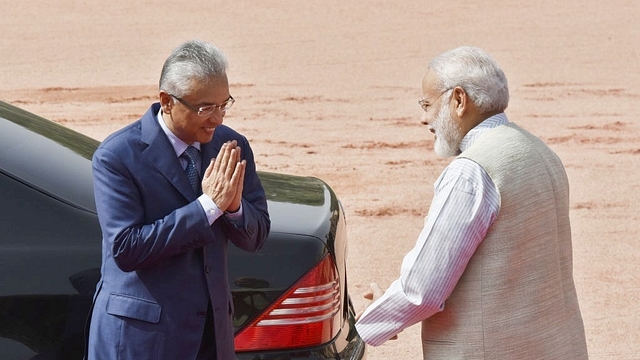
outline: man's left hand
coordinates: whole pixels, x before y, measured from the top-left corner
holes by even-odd
[[[217,157],[212,160],[205,172],[202,184],[203,193],[207,194],[221,211],[228,211],[233,212],[239,210],[242,193],[246,163],[246,160],[240,160],[240,150],[235,140],[223,144]]]

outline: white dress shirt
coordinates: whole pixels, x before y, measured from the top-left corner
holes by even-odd
[[[167,126],[164,120],[161,109],[157,115],[157,120],[163,131],[165,133],[173,147],[177,157],[178,157],[184,170],[187,165],[187,160],[182,157],[181,156],[190,145],[195,147],[200,151],[200,142],[195,142],[192,144],[187,144],[176,136]],[[224,214],[217,206],[213,200],[207,194],[203,194],[198,197],[198,199],[206,215],[210,226],[214,221]],[[226,213],[227,217],[236,224],[241,224],[243,214],[242,209],[242,205],[241,203],[238,211],[234,213]],[[200,174],[201,172],[201,166],[200,162],[196,162]]]
[[[489,228],[497,216],[500,208],[500,198],[496,186],[483,168],[473,161],[463,158],[455,158],[434,183],[434,196],[422,230],[413,249],[406,254],[402,262],[400,278],[394,281],[383,295],[366,309],[356,324],[357,331],[366,343],[376,346],[381,344],[406,328],[423,320],[444,309],[445,301],[453,291],[474,252],[484,238]],[[467,133],[461,142],[460,151],[466,150],[487,130],[509,122],[504,113],[500,113],[485,120]]]

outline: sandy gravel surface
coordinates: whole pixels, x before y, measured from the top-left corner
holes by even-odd
[[[247,136],[252,143],[259,170],[317,176],[328,182],[340,197],[348,215],[349,256],[349,288],[359,311],[367,304],[360,296],[374,280],[386,287],[396,278],[403,255],[414,245],[431,200],[433,182],[449,161],[437,158],[432,149],[433,137],[419,122],[420,83],[427,60],[448,49],[466,44],[482,47],[496,58],[509,77],[512,100],[507,112],[510,119],[544,139],[562,158],[570,178],[575,276],[591,359],[640,359],[640,124],[637,116],[640,100],[640,6],[633,0],[504,2],[474,0],[460,3],[408,0],[393,2],[371,1],[204,1],[174,2],[115,0],[104,2],[65,0],[55,2],[6,0],[1,5],[0,98],[101,140],[111,132],[137,119],[155,99],[160,68],[168,53],[183,40],[196,38],[213,42],[229,56],[231,91],[237,102],[224,121]],[[369,359],[421,359],[418,325],[403,331],[398,340],[369,350]]]

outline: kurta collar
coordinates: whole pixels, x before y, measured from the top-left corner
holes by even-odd
[[[486,119],[479,124],[473,128],[465,135],[460,144],[460,151],[462,152],[469,148],[483,133],[495,127],[509,123],[509,121],[505,113],[503,112]]]

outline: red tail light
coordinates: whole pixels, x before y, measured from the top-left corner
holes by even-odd
[[[235,337],[235,351],[240,352],[259,350],[269,350],[298,348],[321,345],[331,340],[339,328],[340,296],[339,281],[334,263],[331,256],[326,255],[319,264],[306,274],[288,291],[284,294],[269,308]]]

